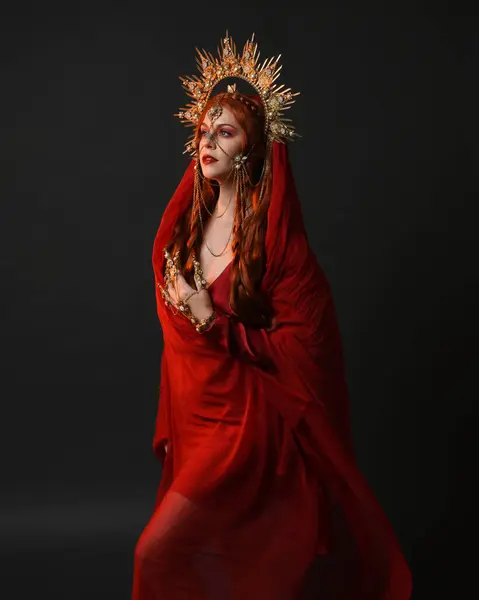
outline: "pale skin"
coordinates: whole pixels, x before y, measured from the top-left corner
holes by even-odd
[[[233,181],[233,157],[243,150],[246,140],[246,134],[244,130],[239,124],[231,110],[224,106],[221,115],[212,122],[207,114],[200,127],[201,136],[198,150],[204,177],[219,185],[219,194],[217,203],[213,214],[205,225],[204,237],[200,253],[199,261],[205,279],[210,285],[227,266],[232,258],[230,233],[233,226],[236,199],[234,195],[235,191]],[[199,319],[207,318],[213,310],[211,299],[207,289],[203,289],[189,299],[188,304],[194,316]],[[173,301],[177,301],[178,297],[183,298],[196,290],[189,285],[180,272],[177,281],[177,290],[170,284],[168,291]],[[219,257],[213,256],[207,246],[216,254],[220,254],[227,244],[226,251]],[[207,154],[216,160],[209,163],[204,161]],[[213,139],[207,136],[208,133],[213,134]]]

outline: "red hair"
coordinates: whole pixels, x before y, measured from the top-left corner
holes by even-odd
[[[271,306],[261,289],[261,284],[265,268],[265,242],[268,209],[270,201],[271,177],[268,169],[265,175],[268,179],[265,192],[260,199],[260,185],[256,185],[262,177],[266,151],[266,141],[264,131],[265,119],[263,105],[258,96],[248,96],[237,93],[222,93],[211,98],[206,105],[195,131],[195,142],[198,148],[200,136],[200,126],[207,111],[217,103],[230,109],[245,132],[246,142],[242,153],[249,154],[246,166],[252,185],[247,186],[245,201],[251,199],[252,210],[243,222],[240,198],[236,204],[232,236],[232,271],[230,293],[230,304],[232,310],[242,322],[259,327],[270,328],[273,316]],[[199,257],[202,243],[202,234],[199,217],[199,210],[204,224],[209,219],[208,211],[212,213],[218,198],[219,188],[212,185],[204,178],[202,191],[206,209],[201,203],[197,205],[191,202],[187,210],[178,221],[169,249],[173,253],[179,250],[183,274],[188,282],[194,287],[192,253]]]

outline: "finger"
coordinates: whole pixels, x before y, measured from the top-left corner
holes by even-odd
[[[169,289],[171,290],[170,294],[177,303],[181,294],[181,282],[180,277],[182,277],[180,271],[177,269],[175,269],[172,274]]]
[[[177,301],[176,292],[175,287],[170,284],[167,289],[167,290],[172,302],[176,305]]]
[[[177,276],[177,281],[178,289],[183,293],[187,292],[191,290],[192,292],[192,288],[189,285],[181,272],[179,272]]]
[[[200,277],[200,274],[195,272],[194,279],[196,290],[198,292],[202,290],[203,288],[203,279],[201,275]]]
[[[190,286],[189,284],[181,273],[178,276],[177,285],[178,283],[178,290],[181,297],[184,297],[189,295],[193,292],[197,291],[199,290],[195,289],[196,286],[196,281],[195,283],[195,287]]]

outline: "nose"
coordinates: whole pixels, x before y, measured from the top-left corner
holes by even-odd
[[[205,133],[204,140],[204,147],[210,148],[215,146],[215,142],[214,135],[208,132],[209,133]]]

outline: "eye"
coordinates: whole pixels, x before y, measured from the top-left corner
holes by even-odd
[[[231,133],[229,131],[225,130],[221,130],[220,132],[223,136],[224,137],[231,137]],[[224,134],[226,135],[223,135]]]

